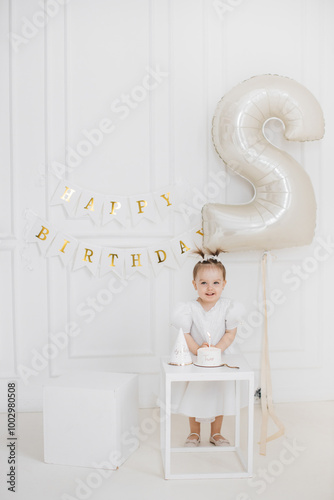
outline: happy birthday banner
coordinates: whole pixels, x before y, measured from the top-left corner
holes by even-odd
[[[113,221],[117,221],[126,228],[129,224],[129,219],[135,226],[140,220],[147,219],[156,223],[170,213],[178,209],[179,197],[179,193],[182,188],[181,185],[173,185],[159,191],[128,196],[110,195],[105,195],[81,188],[72,182],[61,180],[58,184],[57,188],[50,201],[50,205],[62,205],[70,216],[77,218],[87,215],[91,218],[94,223],[98,225],[105,225]]]
[[[45,257],[58,257],[64,266],[72,265],[72,271],[85,267],[95,276],[101,277],[111,272],[122,278],[128,278],[137,272],[147,277],[151,266],[156,276],[164,268],[179,269],[189,255],[189,251],[201,245],[203,233],[202,229],[194,229],[186,232],[181,235],[170,240],[163,240],[150,247],[122,248],[110,246],[102,247],[85,243],[68,234],[59,231],[44,219],[34,214],[26,234],[26,242],[37,244],[41,253]]]

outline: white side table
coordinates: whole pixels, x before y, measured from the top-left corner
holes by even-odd
[[[173,366],[168,364],[168,360],[163,359],[161,364],[162,376],[162,389],[163,397],[161,411],[161,451],[165,475],[165,479],[227,478],[246,477],[252,477],[253,455],[253,433],[254,411],[254,373],[243,356],[232,354],[223,356],[223,362],[233,366],[239,366],[239,370],[226,367],[212,368],[204,368],[193,365],[183,366]],[[178,381],[234,381],[236,397],[235,436],[235,446],[217,447],[213,445],[207,446],[189,447],[171,448],[171,406],[172,382]],[[171,468],[172,454],[181,452],[189,453],[218,452],[222,453],[229,452],[235,452],[239,458],[243,470],[239,472],[227,471],[219,473],[172,473]],[[243,380],[248,382],[248,413],[247,452],[243,455],[240,445],[240,384]]]

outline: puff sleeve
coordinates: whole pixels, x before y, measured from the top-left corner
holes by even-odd
[[[241,321],[245,313],[245,308],[243,304],[237,301],[231,300],[226,312],[225,325],[226,329],[229,330],[233,329],[237,327]]]
[[[191,307],[189,303],[182,302],[176,305],[172,313],[171,320],[171,325],[178,329],[181,327],[184,333],[190,333],[192,324],[192,320]]]

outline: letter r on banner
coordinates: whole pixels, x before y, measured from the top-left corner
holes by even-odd
[[[92,263],[91,256],[92,258],[93,253],[94,252],[90,249],[85,248],[85,254],[83,260],[83,261],[87,261],[87,257],[90,263]]]

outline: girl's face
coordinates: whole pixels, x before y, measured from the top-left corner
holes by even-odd
[[[226,284],[226,280],[223,279],[223,275],[221,270],[212,265],[213,266],[201,266],[193,283],[195,290],[197,290],[199,297],[203,303],[214,305],[219,299],[224,288]]]

